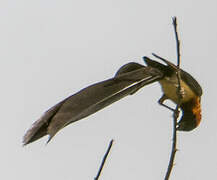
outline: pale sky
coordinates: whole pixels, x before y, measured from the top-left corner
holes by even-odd
[[[119,67],[131,61],[143,64],[142,56],[150,56],[154,52],[176,63],[176,48],[171,16],[178,16],[178,28],[181,41],[182,68],[191,73],[200,83],[203,88],[204,93],[202,97],[202,121],[200,126],[192,132],[186,133],[178,133],[178,150],[171,179],[182,180],[194,180],[215,179],[217,175],[217,145],[216,96],[217,86],[216,80],[217,74],[216,68],[217,20],[217,0],[198,1],[194,0],[175,1],[171,0],[158,1],[126,0],[88,0],[39,0],[35,1],[19,0],[1,0],[0,5],[0,52],[2,92],[1,96],[2,116],[1,120],[0,179],[9,180],[19,179],[26,180],[73,180],[89,180],[95,177],[101,161],[109,142],[113,137],[115,141],[101,176],[101,180],[118,180],[163,179],[167,169],[172,141],[172,113],[166,109],[158,105],[157,101],[162,93],[158,82],[143,88],[133,96],[129,96],[94,114],[61,130],[48,145],[46,145],[47,137],[25,147],[22,147],[22,138],[27,129],[49,108],[68,96],[89,85],[112,77]]]

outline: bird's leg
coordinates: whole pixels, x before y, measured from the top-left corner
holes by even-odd
[[[164,94],[162,96],[158,101],[159,104],[170,110],[174,112],[176,110],[164,104],[163,102],[169,98]]]

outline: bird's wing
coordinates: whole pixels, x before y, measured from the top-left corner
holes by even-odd
[[[28,131],[24,137],[24,144],[27,144],[47,134],[49,135],[49,140],[61,129],[71,123],[77,121],[90,115],[117,101],[126,96],[134,93],[144,86],[158,80],[163,76],[161,72],[156,69],[151,67],[147,67],[140,65],[136,63],[130,63],[120,68],[115,77],[92,85],[85,88],[56,105],[49,110],[37,121],[33,124],[32,128]],[[39,135],[40,132],[43,132],[43,134]]]

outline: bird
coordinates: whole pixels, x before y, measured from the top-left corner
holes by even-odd
[[[170,100],[178,105],[179,99],[177,91],[178,85],[178,79],[176,74],[179,69],[176,65],[165,59],[153,54],[156,57],[165,62],[163,64],[144,56],[143,59],[147,66],[145,66],[135,62],[130,62],[119,68],[114,77],[91,85],[68,97],[55,105],[45,112],[38,120],[34,122],[31,128],[27,130],[23,138],[23,145],[26,145],[39,139],[48,134],[49,136],[47,143],[55,136],[57,132],[72,123],[82,119],[94,113],[119,100],[126,96],[134,94],[143,87],[156,82],[160,83],[163,94],[158,103],[161,105],[166,107],[171,110],[175,111],[164,103],[165,100]],[[182,131],[190,131],[199,126],[201,119],[201,103],[202,89],[198,82],[188,73],[180,68],[180,79],[181,91],[180,108],[182,112],[182,116],[177,124],[177,130]]]
[[[190,131],[196,128],[200,124],[201,120],[201,100],[202,92],[203,94],[202,88],[195,78],[194,78],[187,72],[181,69],[180,70],[180,77],[181,93],[182,99],[181,97],[180,107],[183,113],[181,119],[178,123],[177,126],[177,130],[182,131]],[[160,59],[168,65],[169,66],[166,66],[153,60],[152,60],[147,57],[143,57],[143,58],[147,65],[158,69],[163,73],[163,77],[159,80],[163,93],[162,97],[158,101],[160,105],[162,105],[171,110],[173,111],[175,110],[162,103],[166,100],[169,99],[176,104],[180,103],[179,102],[179,97],[177,94],[178,83],[177,72],[179,68],[175,65],[167,60],[153,53],[152,53],[154,56]]]

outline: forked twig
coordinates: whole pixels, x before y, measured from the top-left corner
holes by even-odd
[[[178,36],[177,27],[177,21],[176,17],[173,17],[173,23],[175,34],[176,41],[177,57],[177,72],[178,86],[177,90],[178,102],[176,106],[176,108],[173,115],[173,136],[172,149],[168,166],[167,171],[165,176],[165,180],[168,180],[170,176],[174,163],[175,155],[177,151],[177,128],[176,130],[177,125],[177,121],[179,114],[179,110],[181,102],[182,96],[181,92],[181,88],[180,79],[181,79],[180,74],[180,41]]]
[[[105,163],[108,155],[110,151],[114,141],[113,138],[110,142],[106,152],[100,165],[100,167],[97,173],[97,175],[94,179],[94,180],[98,180],[99,178]]]

